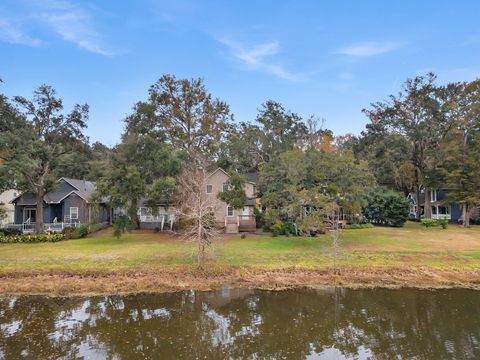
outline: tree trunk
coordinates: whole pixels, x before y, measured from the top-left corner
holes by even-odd
[[[465,204],[464,206],[466,210],[465,213],[464,223],[464,227],[469,228],[470,226],[470,217],[472,212],[474,208],[472,206],[471,210],[468,205],[469,204]]]
[[[432,218],[432,213],[430,199],[430,189],[427,189],[425,186],[424,195],[425,202],[424,200],[424,218]]]
[[[416,219],[419,220],[421,216],[420,192],[420,188],[418,186],[416,189]]]
[[[43,211],[44,191],[42,190],[38,190],[36,194],[36,212],[35,229],[35,233],[38,234],[44,234]]]
[[[204,255],[205,249],[203,241],[203,234],[201,220],[199,220],[198,223],[197,237],[198,241],[198,247],[197,262],[199,270],[204,268]]]
[[[130,209],[129,207],[128,214],[132,222],[135,229],[139,229],[140,227],[140,221],[137,212],[137,206],[138,202],[137,199],[133,199],[131,202]]]
[[[466,227],[467,211],[467,204],[465,203],[461,205],[462,213],[461,217],[462,223],[463,226]]]

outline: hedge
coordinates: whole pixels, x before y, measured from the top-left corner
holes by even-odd
[[[374,225],[370,223],[364,223],[362,224],[347,224],[345,227],[345,229],[356,229],[373,228],[374,226]]]
[[[64,234],[60,233],[56,233],[54,234],[33,234],[11,235],[7,236],[3,235],[0,235],[0,243],[30,243],[53,242],[57,242],[65,239]]]

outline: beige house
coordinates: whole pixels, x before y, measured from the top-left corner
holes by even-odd
[[[240,231],[256,231],[255,213],[254,211],[256,204],[256,183],[250,180],[245,183],[245,191],[247,200],[242,209],[235,209],[231,206],[218,198],[219,193],[228,190],[230,176],[223,169],[219,168],[208,175],[205,191],[207,195],[211,197],[211,202],[213,205],[213,210],[217,224],[221,228],[225,228],[226,233],[236,233]]]
[[[248,176],[248,180],[245,184],[245,191],[247,199],[244,205],[241,209],[235,209],[231,206],[218,198],[219,193],[228,190],[230,177],[223,169],[218,168],[206,177],[206,184],[203,190],[209,199],[208,201],[211,206],[218,227],[225,230],[227,233],[252,232],[256,230],[255,212],[256,202],[256,180],[255,176]],[[141,200],[137,212],[140,222],[140,228],[146,229],[172,230],[178,214],[175,207],[170,204],[157,204],[154,212],[145,200]]]
[[[9,224],[15,223],[14,222],[15,206],[10,202],[18,196],[18,192],[19,191],[11,189],[13,190],[7,190],[1,193],[0,196],[0,206],[2,206],[6,211],[6,217],[2,219],[0,219],[0,225]]]

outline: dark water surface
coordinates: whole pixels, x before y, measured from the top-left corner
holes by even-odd
[[[480,359],[480,292],[465,290],[449,290],[433,291],[406,289],[402,290],[352,290],[344,289],[318,290],[298,290],[274,292],[238,289],[227,289],[214,292],[199,292],[191,291],[171,294],[72,298],[22,297],[0,298],[0,358],[9,359],[27,358],[38,359],[262,359]]]

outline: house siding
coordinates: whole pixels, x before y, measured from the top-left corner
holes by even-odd
[[[15,214],[15,210],[14,205],[10,203],[17,195],[18,190],[6,190],[0,194],[0,203],[2,207],[6,210],[6,216],[4,219],[0,219],[0,224],[4,223],[5,224],[12,223],[14,222]]]
[[[62,222],[65,218],[65,216],[70,216],[70,207],[78,207],[78,222],[85,224],[89,222],[89,207],[85,200],[79,196],[73,193],[71,194],[63,200],[63,215]]]
[[[448,206],[445,202],[448,194],[452,190],[445,188],[436,190],[436,201],[432,202],[431,199],[428,205],[433,206],[435,205]],[[450,222],[456,223],[461,218],[462,214],[461,205],[457,203],[449,203],[450,209]],[[425,206],[425,194],[422,192],[420,196],[419,206]],[[415,193],[411,193],[412,196],[415,197]]]
[[[225,221],[227,209],[227,204],[218,198],[218,194],[223,191],[223,184],[229,181],[229,176],[222,171],[221,170],[217,170],[209,176],[207,183],[208,185],[212,185],[212,193],[208,195],[213,208],[214,215],[218,226],[222,227],[225,225]],[[238,214],[238,210],[234,209],[232,218],[235,218]],[[203,190],[206,191],[206,189]]]
[[[212,186],[212,193],[208,195],[213,208],[214,215],[216,220],[217,226],[224,227],[226,223],[230,223],[236,227],[238,222],[246,224],[249,223],[247,227],[250,230],[255,229],[255,222],[251,223],[251,219],[242,218],[237,216],[243,214],[254,215],[254,210],[255,206],[251,205],[245,205],[245,214],[243,209],[233,209],[233,216],[227,216],[227,208],[228,204],[218,198],[219,193],[223,192],[223,184],[229,182],[230,176],[220,169],[218,169],[211,174],[208,179],[207,184]],[[244,189],[247,198],[255,198],[256,192],[255,184],[246,181]],[[203,190],[207,192],[207,189]]]

